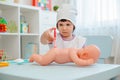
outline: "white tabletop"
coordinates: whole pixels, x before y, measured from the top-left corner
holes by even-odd
[[[76,66],[76,65],[72,63],[62,64],[56,64],[54,63],[47,66],[41,66],[36,63],[25,63],[21,65],[15,64],[10,64],[10,66],[6,67],[0,68],[0,80],[107,80],[120,74],[120,65],[106,64],[95,64],[91,66],[83,66],[85,67]]]

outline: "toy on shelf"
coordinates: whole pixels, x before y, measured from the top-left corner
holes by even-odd
[[[29,26],[27,22],[26,23],[26,19],[24,15],[23,16],[21,12],[20,21],[20,32],[23,33],[29,33]]]
[[[12,33],[16,33],[18,30],[17,23],[16,25],[15,21],[12,21],[12,20],[8,22],[7,27],[7,32]]]
[[[0,24],[0,32],[6,32],[7,30],[7,28],[5,24]]]
[[[38,0],[32,0],[32,6],[38,6]]]
[[[5,54],[4,50],[0,50],[0,67],[4,67],[9,65],[9,63],[4,61],[7,59],[6,58],[6,54]]]
[[[39,7],[43,10],[46,10],[51,11],[51,0],[32,0],[32,5],[35,6]]]
[[[53,11],[57,11],[59,7],[60,6],[57,5],[53,6]]]
[[[7,30],[7,21],[4,19],[6,18],[0,17],[0,32],[6,32]]]
[[[4,51],[5,50],[0,50],[0,61],[5,61],[6,59],[6,55]]]

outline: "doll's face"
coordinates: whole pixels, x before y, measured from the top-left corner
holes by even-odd
[[[78,56],[83,59],[87,59],[92,58],[95,60],[98,59],[99,55],[100,55],[100,51],[99,48],[93,45],[89,46],[87,46],[83,48],[78,50]]]
[[[86,52],[86,48],[81,48],[83,49],[79,49],[78,52],[78,57],[82,59],[88,59],[89,57],[89,55],[87,51]]]

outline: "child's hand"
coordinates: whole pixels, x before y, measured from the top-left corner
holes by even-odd
[[[54,26],[53,28],[51,28],[47,30],[43,33],[44,37],[45,38],[47,38],[45,39],[49,42],[47,43],[52,43],[54,41],[54,37],[52,31],[54,30]]]

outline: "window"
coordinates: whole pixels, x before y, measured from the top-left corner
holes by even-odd
[[[114,21],[116,21],[117,17],[116,1],[117,0],[76,0],[77,2],[77,8],[78,12],[77,23],[79,26],[84,26],[86,27],[100,24],[101,22],[106,24],[107,23],[109,22],[110,23]]]

